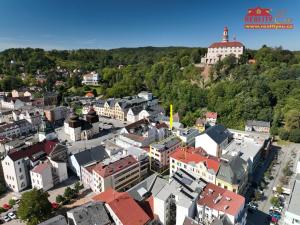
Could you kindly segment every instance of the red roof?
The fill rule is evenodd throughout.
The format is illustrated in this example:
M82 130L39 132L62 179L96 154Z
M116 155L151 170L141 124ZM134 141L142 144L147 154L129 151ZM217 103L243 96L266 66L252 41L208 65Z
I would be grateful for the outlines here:
M242 196L231 191L229 191L211 183L208 183L201 194L199 200L198 199L198 204L203 206L204 205L209 208L229 214L233 216L237 217L239 212L243 209L245 202L245 198Z
M116 215L123 225L143 225L147 223L150 219L150 218L136 202L127 192L120 192L122 193L112 190L114 189L108 189L108 190L92 198L96 201L101 201L106 203Z
M102 162L96 165L93 170L94 171L102 177L107 177L112 175L124 169L125 169L134 164L138 162L130 155L123 158L111 163L107 165L103 164Z
M215 173L217 173L220 165L219 159L215 157L211 156L208 155L204 150L200 148L188 147L184 148L180 147L170 154L170 158L171 158L175 159L184 163L188 163L192 162L197 163L201 162L204 163L207 168L207 169L211 169L215 171Z
M85 97L94 97L94 94L91 92L89 92L85 94Z
M257 7L256 8L252 8L248 10L247 16L272 16L270 12L271 10L269 8L265 8Z
M218 112L207 112L206 114L206 118L210 118L217 119L218 114L216 113Z
M41 174L44 170L50 166L48 162L43 162L45 163L42 163L36 166L31 170L32 172Z
M241 43L236 41L231 41L233 42L216 42L210 45L209 48L215 48L230 47L241 47L245 46Z
M21 159L21 158L30 157L34 154L39 152L42 151L46 153L48 155L50 154L58 142L58 140L45 140L45 141L34 144L25 148L19 150L15 149L12 149L8 154L9 157L14 161Z

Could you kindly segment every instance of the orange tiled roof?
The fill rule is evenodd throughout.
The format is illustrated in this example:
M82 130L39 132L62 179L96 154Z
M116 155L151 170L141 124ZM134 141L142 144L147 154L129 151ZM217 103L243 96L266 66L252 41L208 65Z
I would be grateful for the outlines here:
M179 161L186 163L194 162L195 163L203 162L206 166L209 169L213 169L217 174L220 164L220 162L218 158L211 156L208 155L203 149L199 148L190 147L182 148L180 147L175 150L175 151L171 153L170 158L173 158Z

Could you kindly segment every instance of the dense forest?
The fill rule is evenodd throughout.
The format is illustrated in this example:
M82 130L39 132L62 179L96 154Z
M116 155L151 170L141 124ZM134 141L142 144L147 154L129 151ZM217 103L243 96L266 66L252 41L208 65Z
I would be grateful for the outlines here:
M81 74L90 71L97 71L101 77L101 82L97 90L98 94L108 97L118 97L136 94L142 90L152 91L161 101L164 107L168 110L168 106L171 102L181 117L181 121L186 125L193 125L197 117L201 116L206 110L216 111L219 115L219 122L227 127L243 129L246 120L253 119L268 121L272 121L272 134L279 134L282 139L289 139L293 141L300 139L300 57L299 53L277 48L263 47L257 51L246 50L243 56L237 61L233 56L229 56L212 67L208 76L204 78L201 74L202 69L193 65L200 62L201 56L205 55L206 49L202 48L169 47L163 48L146 47L142 48L127 48L108 50L99 50L45 51L41 49L9 49L0 53L0 72L2 79L0 83L0 89L7 90L23 86L35 84L35 76L39 70L48 77L45 88L54 90L54 82L60 79L68 84L58 89L62 96L81 94L90 87L81 87ZM59 66L69 72L70 77L63 76L55 70ZM249 64L248 59L254 59L255 63ZM75 73L73 69L80 69L80 73ZM21 78L22 73L25 78Z

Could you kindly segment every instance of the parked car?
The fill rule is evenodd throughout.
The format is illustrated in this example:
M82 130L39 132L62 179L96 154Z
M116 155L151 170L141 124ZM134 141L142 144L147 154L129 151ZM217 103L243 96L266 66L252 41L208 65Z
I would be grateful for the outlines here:
M6 222L8 222L12 219L7 215L6 214L3 218L3 220Z
M16 219L16 216L14 212L11 212L7 214L9 218L10 217L12 219Z
M248 205L250 208L257 210L258 206L258 204L253 202L249 202Z

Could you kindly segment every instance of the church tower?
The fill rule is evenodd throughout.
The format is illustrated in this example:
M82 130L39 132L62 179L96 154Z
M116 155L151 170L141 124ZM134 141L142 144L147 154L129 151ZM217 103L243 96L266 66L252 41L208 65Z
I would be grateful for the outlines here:
M225 27L223 33L223 42L228 42L229 38L228 37L228 29L229 28Z

